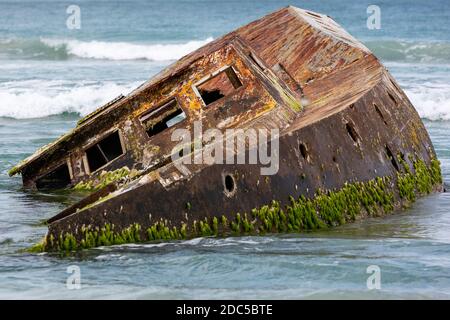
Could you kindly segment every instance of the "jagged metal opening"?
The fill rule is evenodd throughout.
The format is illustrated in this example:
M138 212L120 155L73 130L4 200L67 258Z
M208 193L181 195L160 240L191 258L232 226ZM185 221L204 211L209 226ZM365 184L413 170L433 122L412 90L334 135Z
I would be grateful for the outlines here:
M197 84L197 89L202 99L206 106L207 106L220 99L228 95L236 89L242 86L242 84L232 67L228 67L205 81L198 85Z
M115 159L124 153L124 151L120 139L119 132L115 131L99 142L86 150L86 155L90 171L93 172L107 164Z
M307 160L309 159L309 153L307 148L305 144L301 143L300 142L299 149L301 154L304 159Z
M156 109L146 113L140 117L140 120L143 125L144 126L149 137L151 137L177 124L186 119L186 115L179 105L176 99L173 99L168 102L157 108Z
M397 101L392 94L388 92L388 95L389 97L394 103L396 106L398 104Z
M359 137L356 131L351 123L347 123L346 125L346 129L349 135L355 143L358 143L359 139Z
M40 178L36 182L36 189L61 189L67 187L71 182L71 178L68 166L67 164L63 164Z
M377 113L386 125L387 125L387 121L386 121L384 116L383 114L379 108L376 104L373 104L374 107Z
M391 150L387 144L385 147L386 153L392 164L397 171L401 171L400 170L399 166Z

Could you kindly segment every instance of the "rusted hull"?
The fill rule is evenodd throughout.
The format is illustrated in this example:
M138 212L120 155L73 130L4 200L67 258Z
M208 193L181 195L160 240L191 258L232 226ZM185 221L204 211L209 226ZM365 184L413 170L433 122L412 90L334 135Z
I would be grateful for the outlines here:
M257 234L275 232L292 232L334 226L367 216L382 215L399 209L413 202L416 197L443 189L439 166L431 141L417 112L387 71L369 51L326 16L288 7L243 27L182 59L128 96L86 119L73 133L47 149L45 154L29 159L29 164L17 168L23 172L25 186L35 184L37 172L48 170L42 163L60 162L70 152L72 184L97 179L102 171L90 172L89 153L100 128L108 127L110 131L121 130L120 140L125 153L101 169L109 171L125 166L140 171L134 177L112 182L108 186L51 219L44 247L48 250L57 249L70 250L108 244L226 234ZM279 171L274 175L261 176L261 164L186 164L187 172L180 171L170 159L174 146L170 139L173 129L156 131L158 121L174 111L170 97L175 97L188 119L175 127L191 128L195 120L201 119L205 129L216 128L222 131L230 128L279 129ZM226 97L210 105L200 98L206 78L222 70L233 72ZM221 79L213 85L225 86ZM154 110L148 117L145 110Z
M418 115L404 94L400 93L386 73L381 82L351 106L327 118L291 131L280 138L280 169L277 175L265 178L259 174L259 165L217 165L207 166L187 180L172 184L166 189L159 181L170 175L170 169L162 170L158 179L116 196L91 208L51 223L49 227L49 234L56 240L62 234L73 234L79 242L85 235L81 228L113 226L117 234L134 224L140 225L140 241L152 240L147 230L161 221L171 229L181 230L183 224L187 225L187 235L175 235L173 239L203 235L200 227L193 224L207 220L211 227L215 216L221 222L224 215L229 222L226 228L220 224L219 228L210 234L221 233L258 234L262 232L279 232L274 226L272 230L258 230L259 220L255 224L256 228L245 231L242 224L238 231L232 228L230 222L237 222L237 213L253 218L251 214L252 210L271 204L273 200L279 200L282 208L290 204L289 197L298 198L302 196L313 199L319 190L339 190L346 184L357 182L367 182L378 177L390 177L388 187L393 196L392 207L387 210L379 203L371 213L363 207L360 217L371 215L381 215L401 208L410 204L411 200L400 194L397 177L408 173L408 169L415 173L414 162L422 158L427 167L431 167L435 156L430 139ZM227 173L235 177L236 191L232 196L226 195L223 178ZM357 141L353 140L346 127L346 123L352 123L357 134ZM432 191L440 191L443 185L438 181L432 181ZM299 150L300 143L307 146L306 158ZM346 216L344 222L353 221L355 217ZM318 210L318 216L325 221ZM309 226L303 226L306 231ZM333 223L340 224L341 220Z

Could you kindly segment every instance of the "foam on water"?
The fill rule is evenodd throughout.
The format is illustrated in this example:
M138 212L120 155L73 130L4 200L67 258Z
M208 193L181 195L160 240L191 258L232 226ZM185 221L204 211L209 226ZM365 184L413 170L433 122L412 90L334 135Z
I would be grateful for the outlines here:
M448 76L450 72L450 64L427 64L405 63L395 63L387 62L386 65L397 80L422 118L432 121L446 121L450 120L450 84L448 81Z
M119 95L128 93L141 84L140 82L132 82L123 84L112 82L101 82L87 81L79 83L57 80L53 81L33 80L31 81L19 81L0 83L0 117L7 117L19 119L44 117L70 112L85 115ZM405 86L405 91L422 118L434 121L450 121L450 84L440 83L426 83L422 85L411 85Z
M140 60L161 61L176 60L213 40L212 36L202 40L191 40L172 43L163 42L157 43L114 41L106 41L97 39L85 40L62 38L0 38L0 57L5 57L9 59L14 59L20 57L30 59L63 60L73 57L87 59L126 60ZM373 40L363 41L365 45L379 57L385 61L419 62L424 63L450 63L450 43L446 41L406 41L399 39L388 39L386 40Z
M423 86L405 90L406 93L422 118L433 121L450 121L450 85L444 84L439 85L435 85L432 87Z
M138 44L123 42L86 41L72 40L63 40L41 39L41 42L56 50L63 49L70 55L82 58L117 60L133 60L144 59L154 61L163 61L179 59L183 56L213 40L211 37L205 40L199 40L178 44Z
M131 81L103 81L97 84L90 74L90 83L56 79L52 80L42 79L37 74L32 83L24 80L0 82L0 117L9 117L18 119L44 117L69 112L85 115L104 103L120 94L125 94L138 86L141 82ZM450 65L450 43L435 41L426 42L422 41L382 40L364 42L368 47L387 64L401 65L394 74L399 80L421 117L433 121L450 120L450 85L447 81L448 72L439 78L429 78L442 68L448 69ZM7 38L0 41L0 58L6 54L8 62L1 67L6 73L21 70L14 62L15 57L29 61L44 59L50 60L46 65L51 65L54 61L74 57L85 59L90 59L91 63L103 63L126 60L163 61L175 60L209 42L213 38L177 43L142 44L127 42L86 41L67 39L42 38L38 39ZM436 65L435 69L415 70L418 62ZM106 70L112 70L116 66L109 66ZM428 78L422 78L425 73ZM21 63L25 60L16 60ZM58 83L66 81L70 83ZM405 74L406 69L409 73Z
M120 60L139 60L162 61L176 60L213 40L214 39L210 37L204 40L195 40L177 43L154 43L150 44L125 42L109 42L96 40L84 41L73 39L55 39L51 38L29 39L16 38L8 39L0 39L0 57L4 56L10 59L16 57L20 57L29 59L50 60L63 60L72 57L87 59Z
M64 81L22 81L24 82L4 83L0 83L0 117L7 117L19 119L32 118L38 118L65 113L77 113L81 115L85 115L91 112L120 94L126 94L139 85L139 83L118 84L113 82L109 82L81 84L76 84Z
M43 145L53 140L74 126L79 117L63 113L73 112L83 115L120 94L126 94L174 60L215 38L284 5L291 4L330 15L357 39L365 39L364 43L383 61L423 117L434 121L424 121L441 162L445 182L450 186L450 152L448 135L450 126L450 111L450 28L448 22L449 0L409 0L395 1L382 6L382 30L367 30L366 23L368 2L354 0L332 1L262 1L215 1L213 6L203 1L131 0L118 6L116 2L79 1L82 12L82 30L69 30L65 27L67 2L56 0L50 6L23 0L1 2L0 40L0 298L114 299L159 298L235 299L338 298L449 298L450 282L448 271L450 264L450 195L445 193L422 198L408 210L382 219L369 219L318 233L217 239L209 238L160 244L154 243L96 248L65 258L50 254L34 255L21 251L40 241L47 231L42 222L77 200L76 196L22 190L20 177L8 177L7 172L11 167ZM82 290L66 290L67 265L79 265L82 273ZM376 264L382 269L382 290L367 290L367 266Z

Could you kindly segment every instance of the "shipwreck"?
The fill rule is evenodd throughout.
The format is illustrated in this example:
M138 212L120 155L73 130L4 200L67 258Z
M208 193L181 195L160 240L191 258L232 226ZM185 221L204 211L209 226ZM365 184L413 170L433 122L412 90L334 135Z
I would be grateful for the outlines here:
M443 190L440 166L428 134L416 110L388 71L374 55L328 16L290 6L281 9L217 39L177 61L126 96L120 96L79 121L74 129L29 157L12 169L10 175L21 173L24 187L42 189L72 188L88 190L86 197L48 220L48 234L35 250L69 250L122 243L182 239L203 236L299 232L335 226L370 216L379 216L400 210L415 201L416 197ZM280 134L267 142L270 149L276 137L279 148L279 167L275 175L261 175L262 163L185 163L183 171L176 163L214 142L204 140L174 151L178 143L171 138L176 129L192 130L195 121L201 121L204 129L278 129ZM255 146L248 143L239 151L248 157Z

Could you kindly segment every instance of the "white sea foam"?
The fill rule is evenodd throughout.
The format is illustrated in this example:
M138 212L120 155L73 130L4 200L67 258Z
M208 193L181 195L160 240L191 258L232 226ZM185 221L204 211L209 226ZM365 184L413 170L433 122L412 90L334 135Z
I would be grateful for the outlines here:
M436 84L432 87L425 86L406 89L405 92L422 118L434 121L450 121L450 85L443 85L445 84L437 85Z
M62 81L48 81L35 80L5 83L0 84L0 117L9 117L19 119L43 117L71 112L85 115L119 95L128 93L138 86L140 82L121 84L110 82L97 83L93 82L75 84ZM406 93L419 113L421 117L433 121L450 121L450 84L435 84L428 86L415 86L404 89Z
M109 83L97 83L72 86L68 86L64 83L51 81L47 82L37 81L26 81L28 82L18 84L14 82L17 87L11 88L11 84L2 84L0 87L0 117L8 117L20 119L29 118L37 118L60 114L67 112L73 112L82 115L87 114L120 94L126 94L139 85L137 83L121 84Z
M87 40L52 38L13 38L0 39L0 55L12 59L24 58L29 59L63 60L74 57L90 59L125 60L134 60L141 59L157 61L175 60L204 45L213 40L212 36L202 40L180 41L176 43L169 43L165 42L157 43L114 42L101 40ZM393 40L369 40L363 42L383 61L434 63L450 63L450 41L408 41L391 39Z
M154 61L159 61L176 60L213 40L211 37L204 40L196 40L183 43L167 44L137 44L125 42L86 41L74 40L48 39L43 38L39 41L56 51L64 51L69 55L75 56L80 58L95 59L120 60L135 60L142 59Z

